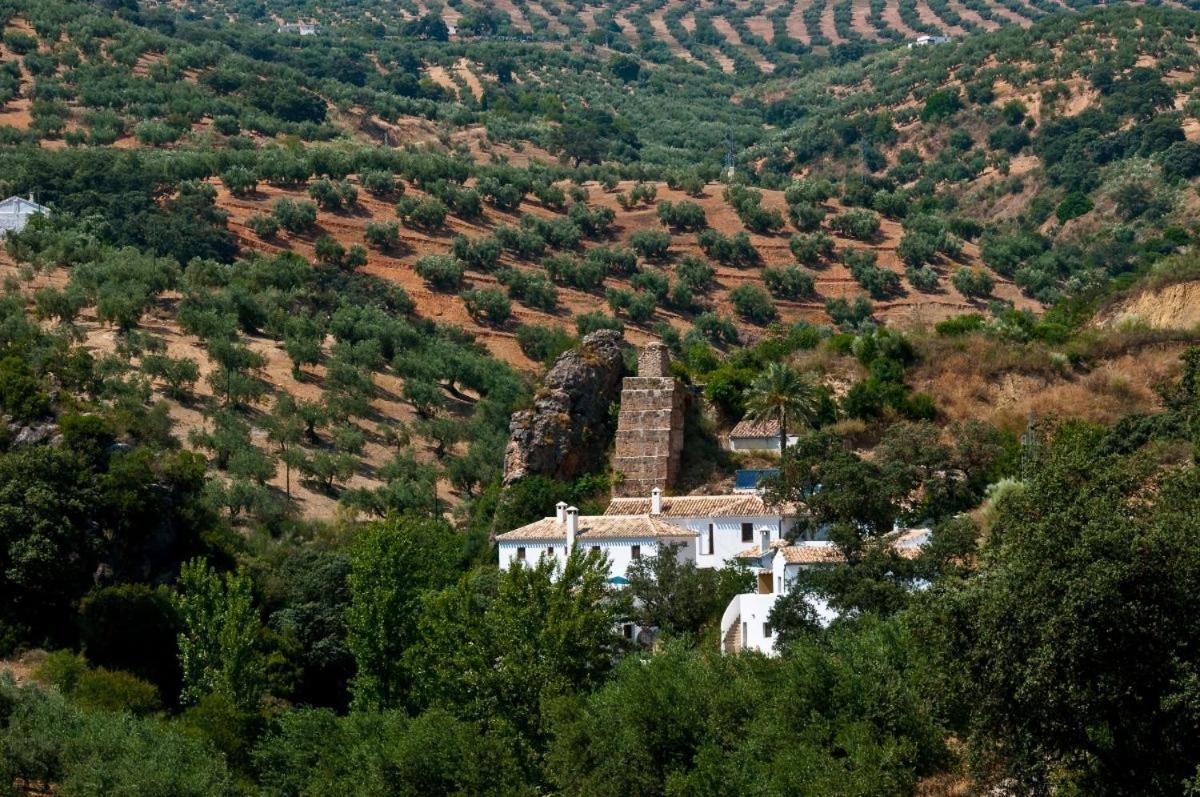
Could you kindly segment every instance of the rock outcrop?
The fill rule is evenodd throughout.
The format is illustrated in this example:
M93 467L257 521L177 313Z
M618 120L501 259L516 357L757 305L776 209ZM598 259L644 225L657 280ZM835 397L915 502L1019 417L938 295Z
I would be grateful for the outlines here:
M533 409L514 412L510 424L510 439L505 453L504 484L510 484L525 476L540 475L568 479L597 467L603 460L612 434L609 407L618 397L624 370L622 351L625 345L619 332L602 330L587 335L578 348L562 354L546 375L543 386L535 393Z

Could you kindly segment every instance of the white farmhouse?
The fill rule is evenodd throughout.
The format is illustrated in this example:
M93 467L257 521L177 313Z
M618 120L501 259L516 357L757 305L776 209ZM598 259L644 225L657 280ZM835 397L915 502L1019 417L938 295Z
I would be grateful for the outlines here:
M768 619L778 598L790 593L801 570L833 565L843 561L841 552L833 543L826 541L805 541L791 544L777 542L743 551L739 556L755 573L757 578L756 591L735 596L725 610L721 622L720 646L723 653L735 653L742 650L752 650L768 655L775 655L775 634ZM928 541L931 531L925 528L893 531L891 544L902 557L914 558ZM827 626L839 616L824 599L810 594L806 599L822 626Z
M696 496L664 496L656 487L649 497L614 498L606 510L605 517L648 516L688 531L697 537L696 566L702 568L718 568L733 560L749 546L767 544L785 538L794 524L794 519L786 508L780 510L769 507L760 495L744 493L728 495Z
M774 419L758 420L744 419L733 427L728 436L727 449L731 451L780 454L779 421ZM789 434L787 440L788 447L793 445L799 440L798 435Z
M10 232L19 232L25 228L31 216L49 213L49 209L33 201L32 194L28 198L12 196L0 202L0 238Z
M500 569L506 570L513 566L549 557L555 559L560 569L565 567L568 552L574 549L595 551L605 554L609 563L610 583L625 584L630 564L644 556L655 556L661 547L677 544L676 556L683 561L695 561L697 535L688 529L673 525L648 514L580 516L577 509L560 502L556 508L556 515L520 527L497 537Z

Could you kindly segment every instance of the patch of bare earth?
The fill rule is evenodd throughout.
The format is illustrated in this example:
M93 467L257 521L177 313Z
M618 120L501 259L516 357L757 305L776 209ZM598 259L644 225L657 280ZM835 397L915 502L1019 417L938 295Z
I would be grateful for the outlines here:
M834 11L837 4L831 1L826 3L820 18L820 29L822 34L834 45L841 44L845 41L837 31L834 16Z
M694 57L673 35L668 28L665 19L665 11L660 9L649 16L649 22L655 33L656 38L664 42L672 54L677 57L689 62L697 62Z
M792 8L785 21L785 29L790 37L799 41L806 45L811 45L811 40L803 16L804 11L810 6L812 0L793 0Z
M888 28L900 32L906 39L915 39L919 34L907 25L902 19L899 13L898 4L896 0L888 0L881 13L881 17Z
M867 40L880 40L878 33L869 20L870 6L869 0L852 0L852 11L851 26L854 31Z

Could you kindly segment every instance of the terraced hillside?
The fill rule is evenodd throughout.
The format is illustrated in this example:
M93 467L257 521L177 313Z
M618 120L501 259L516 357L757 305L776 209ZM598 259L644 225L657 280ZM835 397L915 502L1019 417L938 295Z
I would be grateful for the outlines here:
M874 46L904 44L923 36L963 37L1009 26L1027 27L1051 15L1082 11L1107 4L1051 0L736 0L732 2L645 0L618 0L612 3L564 2L557 0L455 0L449 3L427 2L324 4L307 16L297 14L294 4L276 0L265 5L272 12L260 20L264 26L278 26L303 20L324 25L326 34L367 25L388 31L438 20L445 25L449 41L512 40L563 45L589 44L632 53L654 62L673 57L700 68L727 72L772 72L796 68L799 56L810 50L838 49L847 57ZM187 8L200 15L211 13L211 3L184 3ZM1195 0L1170 0L1165 7L1195 10Z

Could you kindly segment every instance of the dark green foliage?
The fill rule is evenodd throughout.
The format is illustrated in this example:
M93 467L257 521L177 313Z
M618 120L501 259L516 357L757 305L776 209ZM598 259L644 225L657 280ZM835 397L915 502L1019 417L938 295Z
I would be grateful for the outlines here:
M509 300L502 291L492 288L481 288L464 292L461 297L470 315L477 320L494 325L503 325L511 315L512 309Z
M461 284L465 270L462 262L450 255L426 255L418 260L414 266L416 273L424 279L432 286L440 290L447 291L455 290Z
M815 280L812 273L797 266L785 266L779 269L765 268L762 273L763 279L771 293L775 296L784 299L797 300L811 297L815 290Z
M524 324L518 328L516 335L518 344L525 355L538 362L549 362L574 344L574 339L566 332L556 327L547 327L538 325Z
M760 287L750 284L743 284L733 289L730 293L730 300L739 314L746 320L759 325L763 325L773 320L776 316L776 312L769 295Z

